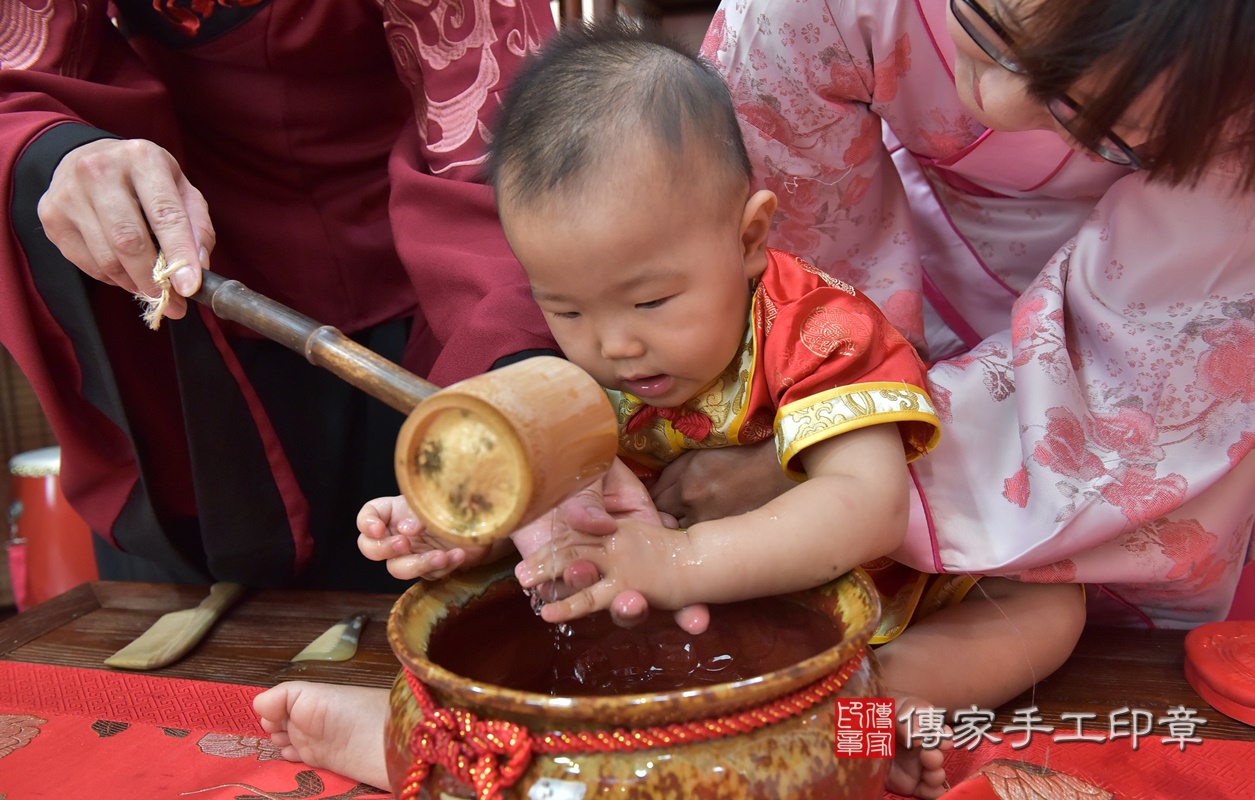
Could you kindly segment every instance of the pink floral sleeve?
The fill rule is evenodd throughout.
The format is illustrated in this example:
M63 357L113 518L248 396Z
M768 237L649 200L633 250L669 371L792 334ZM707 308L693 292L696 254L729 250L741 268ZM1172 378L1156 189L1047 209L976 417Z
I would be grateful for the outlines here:
M1248 270L1255 253L1255 199L1236 195L1227 176L1215 173L1194 190L1165 188L1133 176L1115 183L1070 244L1059 251L1015 305L1008 332L989 338L964 356L939 363L930 371L930 389L943 417L943 444L915 468L937 526L936 556L947 569L996 570L1035 580L1108 583L1121 598L1163 623L1187 624L1224 615L1247 552L1255 509L1248 487L1255 485L1255 459L1245 459L1255 442L1255 301Z
M827 2L812 0L804 2L751 2L736 0L720 6L702 50L725 73L736 103L759 184L777 193L780 203L772 245L798 254L867 293L916 347L924 346L919 310L919 256L910 230L910 214L905 195L882 139L881 117L898 98L900 80L910 68L912 37L908 32L880 44L865 38L847 42ZM899 3L879 4L888 24Z

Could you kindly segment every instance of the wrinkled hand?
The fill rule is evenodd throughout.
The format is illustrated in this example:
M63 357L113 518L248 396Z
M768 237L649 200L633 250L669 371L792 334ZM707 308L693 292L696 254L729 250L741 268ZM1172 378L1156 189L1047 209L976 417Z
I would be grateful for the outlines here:
M164 314L174 319L184 316L187 307L183 298L196 292L200 284L200 270L207 267L216 239L204 197L187 179L171 154L151 141L104 139L82 145L62 158L37 209L45 234L67 259L94 279L154 298L160 293L151 276L159 246L169 263L186 262L171 278L174 291Z
M430 533L411 509L403 496L377 498L365 504L358 514L357 519L359 552L373 561L386 561L388 572L397 578L405 580L442 578L459 569L472 567L490 558L493 548L489 546L454 546Z
M689 451L665 468L650 490L657 508L673 516L685 528L701 522L739 515L760 508L796 485L781 469L773 440L768 440L754 445Z
M511 537L524 560L537 552L558 536L569 533L602 536L612 535L618 530L619 520L636 520L653 526L675 528L675 519L657 511L645 487L626 465L617 459L605 477L567 499L551 513L515 532ZM548 602L596 585L602 578L598 566L591 561L573 560L541 592ZM649 603L644 595L629 585L621 590L608 606L612 619L620 627L631 627L644 621L649 614ZM705 605L698 604L679 609L675 614L676 623L687 632L698 633L704 631L709 621L709 611Z

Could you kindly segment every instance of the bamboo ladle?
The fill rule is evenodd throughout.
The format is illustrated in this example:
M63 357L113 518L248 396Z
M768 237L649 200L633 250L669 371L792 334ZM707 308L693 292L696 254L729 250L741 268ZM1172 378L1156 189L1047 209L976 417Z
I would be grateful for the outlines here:
M616 416L604 392L586 372L557 357L534 357L463 381L443 389L416 376L330 327L213 272L203 271L201 288L191 298L209 307L220 318L230 320L304 355L310 361L408 416L399 433L395 453L396 478L403 495L430 531L457 544L485 544L503 537L557 505L567 495L589 484L609 468L617 448Z

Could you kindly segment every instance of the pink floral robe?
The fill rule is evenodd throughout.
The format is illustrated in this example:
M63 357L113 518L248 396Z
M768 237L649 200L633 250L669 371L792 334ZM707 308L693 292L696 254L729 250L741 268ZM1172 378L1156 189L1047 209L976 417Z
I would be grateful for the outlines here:
M728 77L760 182L782 200L772 245L793 251L869 294L932 363L929 387L945 427L939 448L912 467L917 497L907 546L894 557L922 570L1006 574L1034 581L1075 581L1100 585L1090 593L1095 616L1182 627L1225 616L1249 548L1255 502L1255 459L1245 458L1255 441L1255 197L1236 193L1233 171L1220 163L1194 188L1168 188L1093 157L1075 153L1054 132L988 132L967 113L954 89L945 0L727 0L716 15L703 49Z

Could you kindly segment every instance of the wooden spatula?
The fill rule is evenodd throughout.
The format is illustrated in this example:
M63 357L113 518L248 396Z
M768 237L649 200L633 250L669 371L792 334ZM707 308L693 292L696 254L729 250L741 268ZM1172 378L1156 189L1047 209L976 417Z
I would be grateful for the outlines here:
M183 657L199 642L218 619L244 595L244 585L227 582L220 582L212 585L209 594L197 607L166 613L140 636L104 661L105 665L122 669L149 670L166 666Z
M335 624L315 639L299 653L290 660L294 662L307 661L342 661L350 659L356 654L361 631L368 617L367 613L361 612L352 615Z

